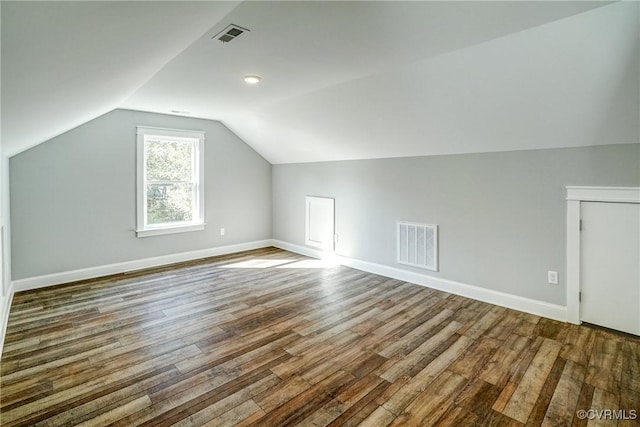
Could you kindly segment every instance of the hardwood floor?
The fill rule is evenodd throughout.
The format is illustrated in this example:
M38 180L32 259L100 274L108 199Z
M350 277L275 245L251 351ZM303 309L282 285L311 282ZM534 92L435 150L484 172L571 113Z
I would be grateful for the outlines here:
M316 268L319 262L273 248L15 294L2 359L0 414L2 426L114 425L119 426L256 425L361 426L440 425L639 425L638 420L606 421L579 419L577 410L595 409L625 410L627 419L640 412L640 339L590 327L565 324L344 267Z

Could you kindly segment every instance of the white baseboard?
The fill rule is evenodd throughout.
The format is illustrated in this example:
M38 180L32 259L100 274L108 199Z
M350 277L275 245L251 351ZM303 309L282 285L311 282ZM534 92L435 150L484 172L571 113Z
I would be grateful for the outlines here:
M299 254L311 257L320 259L323 255L323 251L318 249L308 247L294 244L279 240L273 238L272 242L272 246L285 250Z
M360 270L408 282L481 301L500 306L552 319L567 322L567 307L536 300L454 281L380 264L363 261L339 255L335 255L336 261L343 265ZM273 246L293 252L317 258L322 257L322 252L314 249L273 239Z
M2 355L9 315L10 309L12 302L14 294L13 284L10 284L7 293L4 297L0 297L2 301L0 324L0 360Z
M205 258L272 246L272 239L263 240L225 246L167 255L106 265L87 268L15 280L11 282L13 290L17 292L35 289L59 284L88 279L131 271Z

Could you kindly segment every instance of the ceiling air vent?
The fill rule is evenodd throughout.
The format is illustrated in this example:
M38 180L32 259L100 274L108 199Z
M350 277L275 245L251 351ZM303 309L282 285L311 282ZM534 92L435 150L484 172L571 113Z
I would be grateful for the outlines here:
M251 31L247 29L234 24L231 24L223 30L214 36L213 39L217 39L225 43L229 42L233 40L245 32Z

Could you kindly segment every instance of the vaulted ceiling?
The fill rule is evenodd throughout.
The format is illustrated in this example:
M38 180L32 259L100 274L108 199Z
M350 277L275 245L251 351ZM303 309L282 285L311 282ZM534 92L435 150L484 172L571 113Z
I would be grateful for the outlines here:
M242 2L1 2L2 25L2 142L5 155L15 154L114 109L121 108L185 115L222 121L270 162L280 163L531 149L640 142L640 4L633 2L434 2L348 2L278 2L264 1ZM212 38L231 23L250 29L228 44ZM259 85L248 86L241 78L248 73L263 76Z

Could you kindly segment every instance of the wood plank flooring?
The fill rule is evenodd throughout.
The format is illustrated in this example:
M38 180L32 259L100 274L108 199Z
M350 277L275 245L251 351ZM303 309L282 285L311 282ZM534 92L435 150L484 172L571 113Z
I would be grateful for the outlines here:
M640 339L606 330L566 324L344 267L320 267L319 262L274 248L248 252L15 294L2 357L0 400L1 426L196 426L286 426L426 426L433 425L530 426L640 425L639 420L580 420L577 410L610 410L629 419L640 412Z

